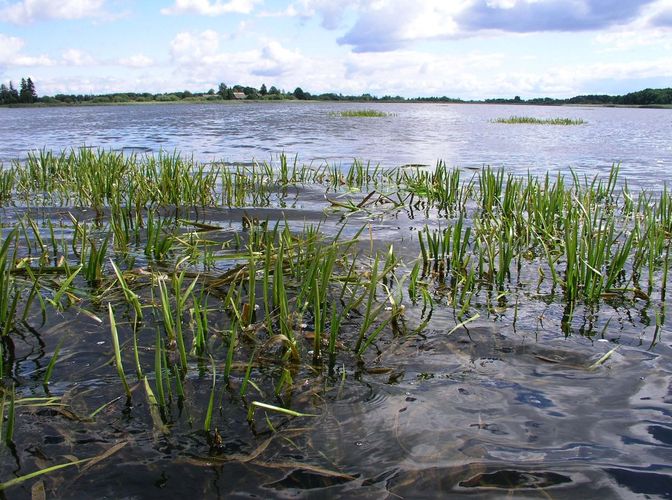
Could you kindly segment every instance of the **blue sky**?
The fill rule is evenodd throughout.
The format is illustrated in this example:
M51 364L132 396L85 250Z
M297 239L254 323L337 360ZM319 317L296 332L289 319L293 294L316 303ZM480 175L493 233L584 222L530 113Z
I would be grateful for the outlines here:
M34 80L39 94L138 91L160 92L180 90L206 91L222 82L260 87L262 83L290 91L299 85L308 92L413 96L444 95L469 99L496 97L564 97L589 93L624 93L648 87L672 87L672 0L311 0L282 1L278 0L0 0L0 81L18 81L26 75Z

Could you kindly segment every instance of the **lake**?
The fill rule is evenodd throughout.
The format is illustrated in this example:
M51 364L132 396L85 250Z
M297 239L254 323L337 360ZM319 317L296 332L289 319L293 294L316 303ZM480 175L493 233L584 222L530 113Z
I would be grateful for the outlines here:
M0 491L13 498L145 498L550 498L669 498L672 487L672 314L669 301L672 236L672 196L660 187L672 178L672 110L421 104L250 103L0 109L0 272ZM571 126L501 124L493 120L513 115L583 119L585 124ZM344 118L338 111L370 108L389 114L378 118ZM28 158L29 150L76 151ZM613 165L620 164L619 182L608 182ZM582 178L575 185L570 168Z
M301 162L350 164L354 158L391 167L412 163L433 165L439 160L461 168L502 167L520 174L575 170L579 174L607 173L613 164L620 163L622 175L635 185L655 187L662 181L672 181L672 111L663 109L653 109L446 104L315 103L309 102L269 103L246 102L220 105L146 105L0 109L0 162L25 157L26 151L42 148L57 150L79 146L88 146L140 152L177 151L201 161L251 162L267 160L281 152L298 156ZM505 125L491 120L512 115L522 115L543 118L563 117L584 119L586 124L576 126ZM373 108L394 115L384 118L342 118L333 114L343 110Z

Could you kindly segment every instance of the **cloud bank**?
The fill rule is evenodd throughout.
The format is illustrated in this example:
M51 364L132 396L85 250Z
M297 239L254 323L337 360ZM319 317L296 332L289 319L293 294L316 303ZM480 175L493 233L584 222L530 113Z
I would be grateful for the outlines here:
M252 12L256 4L260 3L262 0L232 0L225 2L218 0L213 1L207 0L175 0L175 3L172 7L161 9L161 13L165 15L170 15L193 14L207 16L217 16L230 13L247 14Z
M493 31L508 33L573 32L602 29L629 23L637 19L646 8L661 2L653 0L472 0L461 2L453 2L441 0L429 0L422 2L407 0L380 0L365 7L355 4L354 8L357 12L357 22L339 39L338 43L352 46L355 52L379 52L396 50L414 41L456 39L470 37ZM670 16L662 13L656 21L662 25L672 20Z
M24 0L22 1L13 3L6 7L0 10L0 17L11 23L18 24L26 24L38 21L52 19L60 19L71 20L95 17L102 17L107 15L104 10L105 0Z

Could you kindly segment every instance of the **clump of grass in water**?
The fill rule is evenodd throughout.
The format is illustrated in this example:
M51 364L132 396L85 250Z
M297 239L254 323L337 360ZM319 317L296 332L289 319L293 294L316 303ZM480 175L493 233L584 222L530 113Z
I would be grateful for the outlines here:
M344 117L351 118L353 117L358 118L365 117L363 118L387 117L394 116L394 114L380 111L372 109L363 109L361 110L348 110L332 113L331 112L331 116Z
M583 119L563 118L541 118L522 116L511 116L507 118L497 118L492 120L493 123L514 124L524 124L547 125L562 125L566 126L575 125L581 125L586 123Z

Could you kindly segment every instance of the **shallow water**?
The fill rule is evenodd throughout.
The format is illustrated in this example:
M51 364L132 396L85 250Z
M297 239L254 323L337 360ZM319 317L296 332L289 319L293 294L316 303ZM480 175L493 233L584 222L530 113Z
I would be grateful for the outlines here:
M392 167L410 163L432 165L441 159L451 166L478 168L484 165L503 167L519 174L574 170L581 175L606 174L614 163L621 163L623 173L632 184L657 187L662 180L672 181L672 111L664 109L631 109L584 107L552 107L499 105L315 103L248 103L222 104L36 108L0 109L0 162L24 157L27 151L42 148L57 150L85 145L139 153L177 150L200 161L219 160L233 162L265 161L282 152L292 156L296 154L302 162L350 164L355 158ZM512 125L492 123L493 119L513 115L579 118L587 122L579 126ZM332 115L342 109L376 108L393 115L382 118L345 118Z
M382 339L363 366L345 357L332 375L303 369L294 375L295 389L281 404L318 416L292 419L272 417L275 433L260 419L251 428L236 393L240 380L237 376L232 389L219 392L222 399L214 421L222 440L215 444L199 427L210 389L209 374L193 369L184 381L188 399L170 406L168 432L158 430L149 413L141 385L135 385L132 405L124 404L118 377L109 362L112 354L108 329L80 312L85 309L103 318L105 308L90 302L49 317L46 326L14 336L15 362L11 376L22 396L45 394L40 379L58 341L64 344L48 391L66 401L71 412L49 409L22 409L14 441L18 447L3 449L0 469L6 478L65 461L65 457L93 457L121 444L121 449L89 470L50 474L46 490L55 497L160 498L197 494L204 497L339 498L437 498L451 496L545 498L667 496L672 489L672 353L669 326L658 331L641 316L648 306L604 307L598 332L583 337L577 327L569 337L562 334L560 304L521 303L515 315L511 304L503 304L489 317L485 316L451 333L455 321L453 309L437 304L427 328L421 334ZM296 227L321 221L324 232L331 233L343 223L338 213L326 217L308 191L303 210L271 210L208 209L200 213L202 220L237 230L242 213L271 221L285 219ZM375 221L379 245L401 240L400 253L411 257L417 252L411 229L397 218ZM404 321L411 327L421 319L421 310L410 304ZM30 495L30 483L12 489L12 499ZM620 347L602 366L591 366L617 343ZM139 333L143 344L154 335L152 323ZM80 419L112 401L94 420ZM611 327L601 327L610 316L617 318ZM154 357L149 347L142 359ZM49 217L63 216L57 209Z

